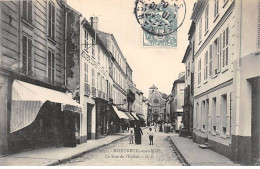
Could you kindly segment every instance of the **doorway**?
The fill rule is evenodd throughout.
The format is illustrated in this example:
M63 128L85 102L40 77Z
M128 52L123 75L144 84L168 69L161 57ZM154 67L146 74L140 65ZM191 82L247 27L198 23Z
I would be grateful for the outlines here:
M251 126L251 155L252 159L251 161L253 165L257 163L258 163L259 166L260 156L260 103L260 87L259 89L260 83L260 78L255 78L251 81L252 87L252 107Z
M94 105L90 104L87 104L87 140L91 139L91 135L92 123L92 110Z

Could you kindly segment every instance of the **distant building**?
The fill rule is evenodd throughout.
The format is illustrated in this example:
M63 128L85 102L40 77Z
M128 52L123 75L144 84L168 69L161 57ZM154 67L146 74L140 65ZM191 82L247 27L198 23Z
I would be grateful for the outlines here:
M149 88L149 93L148 100L150 104L151 113L149 115L148 120L149 118L149 123L153 123L154 122L159 123L163 123L165 119L166 113L166 107L165 107L167 95L158 91L158 89L154 84L153 86Z
M194 58L194 45L193 47L194 42L195 22L192 22L191 26L190 27L188 35L189 35L189 42L190 42L187 48L184 56L182 60L182 63L185 63L185 81L184 98L183 113L183 117L182 122L183 120L184 127L188 132L187 134L191 136L193 132L193 116L194 96L194 71L195 67Z
M175 125L175 130L178 131L179 131L179 128L182 122L183 110L183 106L182 108L184 101L184 93L185 77L183 73L180 73L179 75L179 79L178 79L174 81L171 93L173 99L172 104L172 111L174 119Z

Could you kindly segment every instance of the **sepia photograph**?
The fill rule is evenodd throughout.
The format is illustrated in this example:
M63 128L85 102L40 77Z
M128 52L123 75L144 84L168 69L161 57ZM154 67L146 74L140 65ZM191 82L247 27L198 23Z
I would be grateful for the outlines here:
M0 166L110 166L208 166L260 166L260 0L0 0Z

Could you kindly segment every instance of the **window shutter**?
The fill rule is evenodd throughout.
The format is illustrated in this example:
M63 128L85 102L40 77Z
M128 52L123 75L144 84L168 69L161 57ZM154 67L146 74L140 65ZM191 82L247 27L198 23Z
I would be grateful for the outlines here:
M29 23L32 23L32 0L29 0L28 3L28 19Z
M24 74L25 73L26 75L27 71L27 39L24 35L22 41L23 45L23 49L22 54L23 52L23 58L22 56L23 60L22 58L23 64L22 70Z
M257 48L260 49L260 0L258 0L258 28L257 28L258 30L257 34L258 32L257 37Z
M33 70L32 65L32 40L30 39L28 39L28 74L30 75L33 73L32 68Z

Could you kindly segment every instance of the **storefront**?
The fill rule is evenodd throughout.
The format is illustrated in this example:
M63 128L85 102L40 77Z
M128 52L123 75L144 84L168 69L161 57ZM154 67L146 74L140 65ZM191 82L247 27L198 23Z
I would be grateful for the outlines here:
M59 91L53 90L17 80L14 80L12 87L11 113L10 124L10 133L8 139L9 152L12 153L22 151L28 149L32 149L40 147L53 146L57 147L62 146L74 147L79 140L80 135L81 113L81 106L75 101L74 101L70 95Z
M117 107L112 105L112 107L117 116L119 120L119 132L123 132L129 128L130 124L130 119L132 118L128 118L130 117L125 113L127 112L122 111L117 109Z

